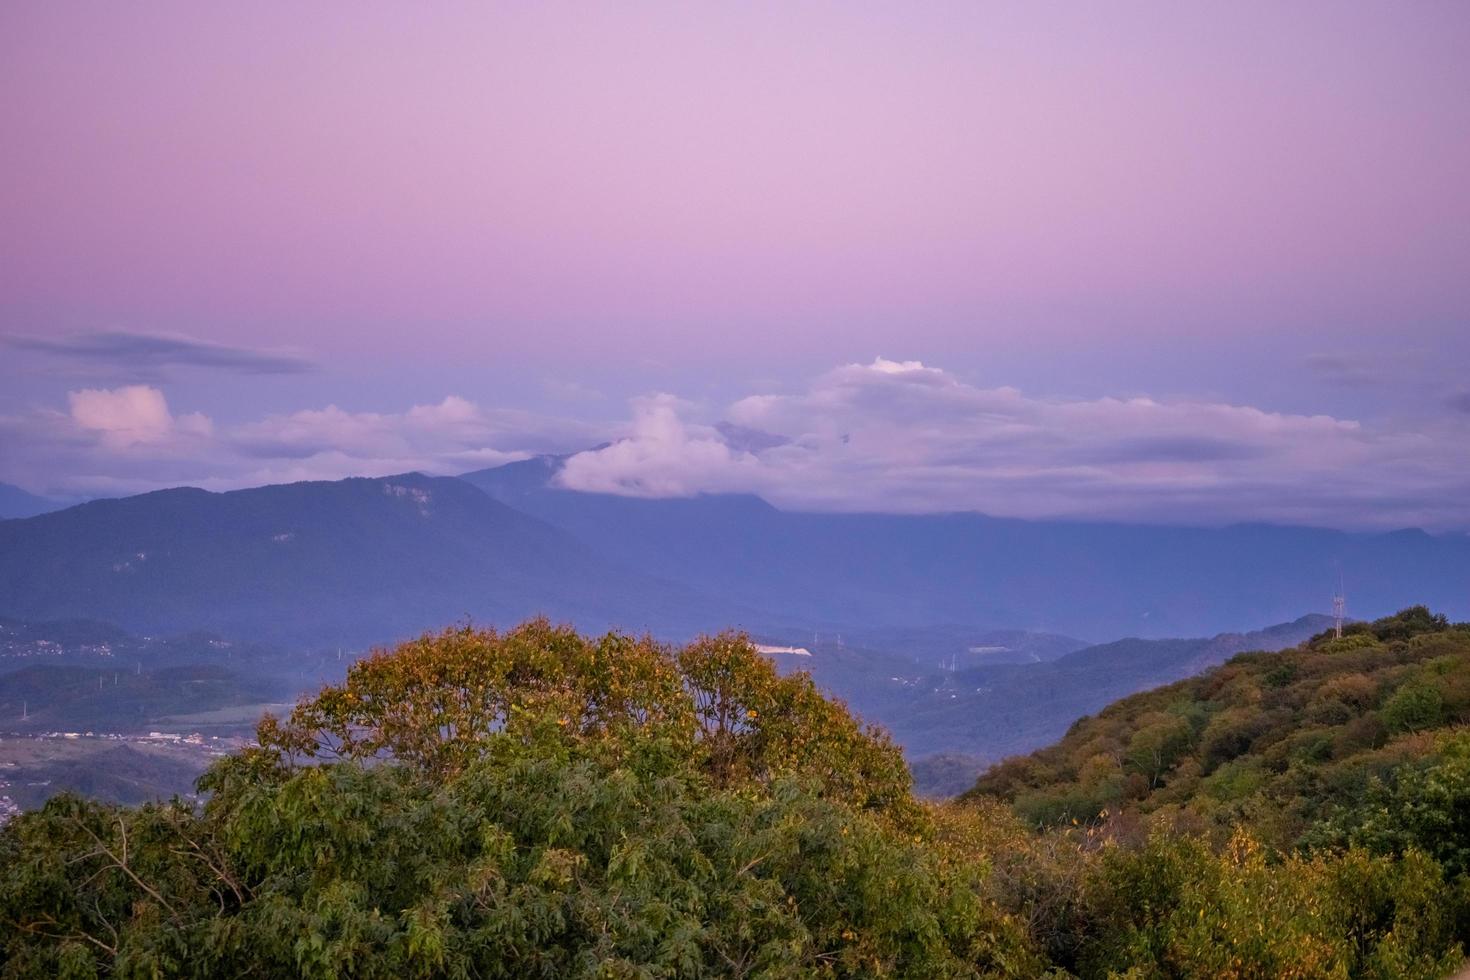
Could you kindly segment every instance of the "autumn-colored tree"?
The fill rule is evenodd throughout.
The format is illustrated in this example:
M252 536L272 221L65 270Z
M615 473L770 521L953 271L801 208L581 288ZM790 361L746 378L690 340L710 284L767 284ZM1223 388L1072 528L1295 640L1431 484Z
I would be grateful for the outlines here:
M909 795L907 771L892 742L819 695L806 676L783 677L737 633L702 638L678 650L614 633L595 640L538 619L505 633L461 627L422 638L356 663L346 679L260 726L259 748L219 762L200 782L208 804L119 808L62 797L0 832L0 975L423 977L700 976L1037 976L1044 968L1022 931L980 892L983 864L950 862L932 850L925 810Z
M918 817L902 755L883 731L858 723L841 705L821 695L806 674L780 675L743 634L727 633L699 638L676 651L644 638L611 633L595 641L538 618L506 633L460 626L368 657L350 667L346 680L300 703L283 722L268 717L259 728L259 745L285 759L395 759L439 776L453 775L486 751L492 736L528 739L538 732L555 732L572 741L597 741L611 748L635 739L644 744L655 738L698 764L717 787L800 773L840 799L908 821Z
M346 681L299 703L286 721L265 718L258 731L259 746L290 758L370 760L391 758L439 776L451 775L479 756L492 735L522 737L547 723L562 727L571 738L612 738L632 726L652 727L665 737L687 742L693 735L695 720L672 658L653 641L610 634L596 641L538 618L504 634L465 626L443 631L370 656L350 666Z
M897 748L797 675L783 677L738 633L707 636L678 649L616 633L594 639L538 619L505 633L459 627L376 654L259 732L259 747L219 761L199 782L208 802L118 807L62 796L0 829L0 977L296 976L313 978L626 977L1436 977L1460 960L1470 918L1466 803L1470 798L1470 753L1456 734L1407 733L1381 745L1377 692L1453 683L1470 645L1421 632L1362 651L1295 650L1280 683L1264 680L1281 662L1243 657L1218 676L1150 692L1083 721L1053 750L1001 765L964 804L937 807L915 801ZM1323 703L1362 713L1346 725L1326 726ZM1231 756L1206 774L1200 752ZM1457 712L1458 694L1442 698L1441 712Z

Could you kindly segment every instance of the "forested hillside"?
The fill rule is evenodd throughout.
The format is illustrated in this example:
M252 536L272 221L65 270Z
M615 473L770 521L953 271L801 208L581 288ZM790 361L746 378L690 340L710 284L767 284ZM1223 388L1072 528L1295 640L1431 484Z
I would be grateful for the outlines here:
M1292 850L1271 843L1279 828L1247 812L1221 836L1162 821L1148 834L1116 833L1111 821L1039 829L996 800L938 806L916 801L899 752L882 732L864 727L801 674L782 676L739 634L705 637L677 650L614 633L596 640L536 620L506 634L458 627L370 657L287 716L260 724L257 747L220 761L200 780L208 801L124 808L62 795L0 831L0 976L607 977L1442 977L1458 966L1470 927L1462 825L1442 826L1432 854L1409 839L1345 829ZM1449 702L1399 692L1437 689L1435 666L1461 635L1415 611L1352 639L1408 671L1375 711L1410 734L1459 710ZM1309 673L1299 656L1354 656L1344 641L1262 662L1291 686ZM1411 764L1379 770L1398 788L1441 784ZM1139 748L1156 721L1139 716Z
M1470 574L1470 539L1458 534L1431 535L1413 528L1389 533L1352 533L1322 528L1247 524L1211 528L1065 520L1015 520L978 513L826 513L781 510L750 494L715 494L660 498L574 491L560 486L561 457L539 457L461 476L505 504L559 528L608 560L653 570L702 592L763 612L765 622L860 631L941 623L1053 630L1098 642L1124 637L1161 638L1207 636L1252 625L1285 622L1322 607L1340 571L1349 583L1355 609L1382 613L1418 601L1463 611ZM744 618L737 621L754 630L757 622Z
M864 718L883 725L903 748L915 772L917 789L926 796L951 797L967 790L985 767L1013 753L1033 750L1058 740L1074 720L1129 694L1198 673L1244 650L1276 650L1300 643L1332 622L1328 617L1313 615L1260 630L1204 638L1161 640L1128 639L1074 649L1042 661L990 663L969 651L954 632L912 630L891 636L895 646L880 651L854 643L841 645L829 638L797 653L773 653L780 670L808 672L822 690L838 697ZM915 652L926 641L946 640L944 663L958 663L958 669L937 669L934 661ZM1005 637L1016 645L1033 641L1034 633ZM1038 646L1056 648L1057 638L1040 635ZM968 661L947 651L966 650Z
M1470 538L1411 531L1377 534L1279 526L1184 527L1004 519L977 513L910 514L789 512L750 495L701 495L659 499L579 492L554 486L557 460L532 459L454 479L416 474L265 486L222 493L180 488L85 504L21 520L0 520L0 615L24 620L97 619L150 635L197 631L297 647L386 643L461 619L504 625L542 614L592 630L618 628L681 640L716 622L805 644L815 632L885 651L931 653L962 668L1003 665L985 654L985 635L1059 633L1092 641L1203 636L1295 619L1322 606L1340 565L1360 610L1384 611L1424 598L1460 610L1470 572ZM1027 641L1019 645L1048 660L1066 648Z
M1341 639L1327 631L1291 651L1243 654L1198 677L1129 697L1075 723L1059 743L1028 756L1008 759L981 778L969 797L995 797L1009 802L1029 822L1052 825L1106 818L1115 829L1141 819L1219 835L1246 821L1257 835L1279 846L1356 842L1425 849L1453 871L1466 871L1470 833L1470 681L1470 624L1453 625L1420 605L1374 622L1348 624Z
M598 626L682 628L686 633L714 612L688 589L595 555L565 533L488 497L462 481L409 473L394 477L276 485L222 493L182 488L87 504L20 521L0 521L0 614L27 620L98 618L140 633L218 632L227 636L291 644L367 644L416 634L426 628L463 618L512 623L539 612Z

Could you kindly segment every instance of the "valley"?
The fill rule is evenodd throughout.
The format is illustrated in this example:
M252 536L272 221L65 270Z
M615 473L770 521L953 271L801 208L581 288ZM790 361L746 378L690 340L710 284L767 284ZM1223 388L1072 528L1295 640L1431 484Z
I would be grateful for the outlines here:
M249 738L156 732L140 734L77 732L20 733L0 731L0 825L22 811L37 808L57 793L68 792L129 805L178 797L194 798L195 781L212 762L249 744Z
M4 0L0 29L0 980L1470 980L1470 100L1470 2L1026 3L116 3Z
M798 647L794 633L772 637L765 653L782 672L807 672L822 691L845 702L858 716L889 731L914 767L918 792L941 797L963 792L986 766L1006 756L1035 749L1060 737L1075 720L1128 693L1187 677L1244 650L1273 650L1296 644L1325 627L1326 617L1311 616L1267 630L1195 640L1125 640L1093 647L1053 634L918 627L867 633L817 635ZM141 638L112 625L91 621L47 623L0 620L0 729L13 737L56 738L59 731L154 746L156 732L172 738L248 740L263 713L286 714L297 697L340 679L358 654L339 650L297 651L197 634L171 638ZM171 793L188 788L176 771L166 771L156 781ZM13 761L23 742L0 743L0 764ZM100 754L90 763L73 753L66 758L73 771L105 762ZM133 768L146 769L153 756L132 759ZM103 781L99 793L112 795Z

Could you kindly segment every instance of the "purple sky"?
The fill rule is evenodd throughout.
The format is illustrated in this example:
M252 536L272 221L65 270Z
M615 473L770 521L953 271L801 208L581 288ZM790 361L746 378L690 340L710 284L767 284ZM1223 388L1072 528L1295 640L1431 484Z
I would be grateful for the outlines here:
M1470 527L1470 8L1463 3L1013 4L316 4L19 2L0 11L0 479L42 492L115 493L182 481L211 486L416 466L441 471L636 433L620 458L585 458L577 469L587 484L646 493L751 488L793 506L934 509L1195 520L1286 519L1354 526ZM788 444L748 453L717 434L718 421L774 432ZM899 390L948 391L918 411ZM1160 416L1107 408L1149 401ZM925 371L875 368L912 360Z

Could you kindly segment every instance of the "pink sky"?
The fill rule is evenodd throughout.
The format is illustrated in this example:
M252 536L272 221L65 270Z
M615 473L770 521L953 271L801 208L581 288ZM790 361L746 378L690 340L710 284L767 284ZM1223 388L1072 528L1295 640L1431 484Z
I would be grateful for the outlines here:
M844 343L897 354L902 340L933 356L993 344L1063 341L1399 331L1433 340L1463 326L1470 308L1470 8L1458 3L1020 4L257 4L16 2L0 11L0 330L48 333L113 328L183 331L209 341L304 345L320 356L412 354L431 344L456 355L589 353L616 358L635 348L674 360L749 349L808 356Z
M0 6L0 480L67 495L120 493L185 482L214 487L419 469L452 473L532 453L628 440L576 468L586 488L748 489L794 507L990 510L1010 514L1470 528L1470 3L1461 2L975 3L134 3L11 0ZM751 427L772 448L747 455L719 424Z

